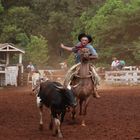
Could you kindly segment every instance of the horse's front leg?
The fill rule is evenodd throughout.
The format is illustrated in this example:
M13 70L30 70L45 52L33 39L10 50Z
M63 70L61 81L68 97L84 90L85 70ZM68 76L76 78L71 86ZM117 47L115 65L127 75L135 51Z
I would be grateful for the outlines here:
M86 126L85 119L87 112L87 108L89 103L90 97L88 97L85 101L83 105L83 114L82 118L83 116L82 120L82 124L80 125L85 126Z
M79 100L80 110L79 115L82 115L83 113L83 109L82 111L83 106L82 108L83 102L83 100Z
M90 97L88 97L85 101L85 103L83 109L83 115L85 116L87 113L87 108L89 104Z
M93 97L98 98L100 98L100 96L97 89L97 85L95 85L93 89L93 94L92 92L93 96Z

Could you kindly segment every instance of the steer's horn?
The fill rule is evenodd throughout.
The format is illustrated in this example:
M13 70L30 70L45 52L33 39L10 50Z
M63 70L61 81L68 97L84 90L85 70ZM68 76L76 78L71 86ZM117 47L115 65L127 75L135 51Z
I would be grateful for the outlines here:
M71 86L70 83L72 82L69 82L67 86L68 89L71 90Z
M64 87L62 86L56 86L56 88L60 89L64 89Z

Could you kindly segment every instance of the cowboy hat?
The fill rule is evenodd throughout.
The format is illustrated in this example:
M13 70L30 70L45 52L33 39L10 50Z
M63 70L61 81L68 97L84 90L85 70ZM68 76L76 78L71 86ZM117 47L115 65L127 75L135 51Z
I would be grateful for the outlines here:
M92 42L92 39L91 35L88 35L84 33L80 33L78 36L78 39L80 42L83 37L87 37L89 42L88 43Z

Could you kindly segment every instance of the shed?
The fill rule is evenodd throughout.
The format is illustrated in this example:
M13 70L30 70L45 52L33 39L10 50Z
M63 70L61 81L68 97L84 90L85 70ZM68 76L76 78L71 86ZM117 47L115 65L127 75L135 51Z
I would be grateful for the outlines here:
M0 44L0 86L14 85L17 86L18 81L19 77L23 72L23 65L22 63L23 55L25 52L25 51L16 47L12 44L6 43L2 44ZM13 56L17 56L15 57L16 61L17 59L19 60L15 63L14 64L12 60Z

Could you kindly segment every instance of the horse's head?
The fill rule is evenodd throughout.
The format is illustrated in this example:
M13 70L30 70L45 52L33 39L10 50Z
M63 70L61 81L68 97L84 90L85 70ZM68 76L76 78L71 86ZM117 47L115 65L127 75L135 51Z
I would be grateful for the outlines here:
M91 51L87 48L81 48L83 49L79 50L81 61L81 62L85 62L89 60L90 52Z

